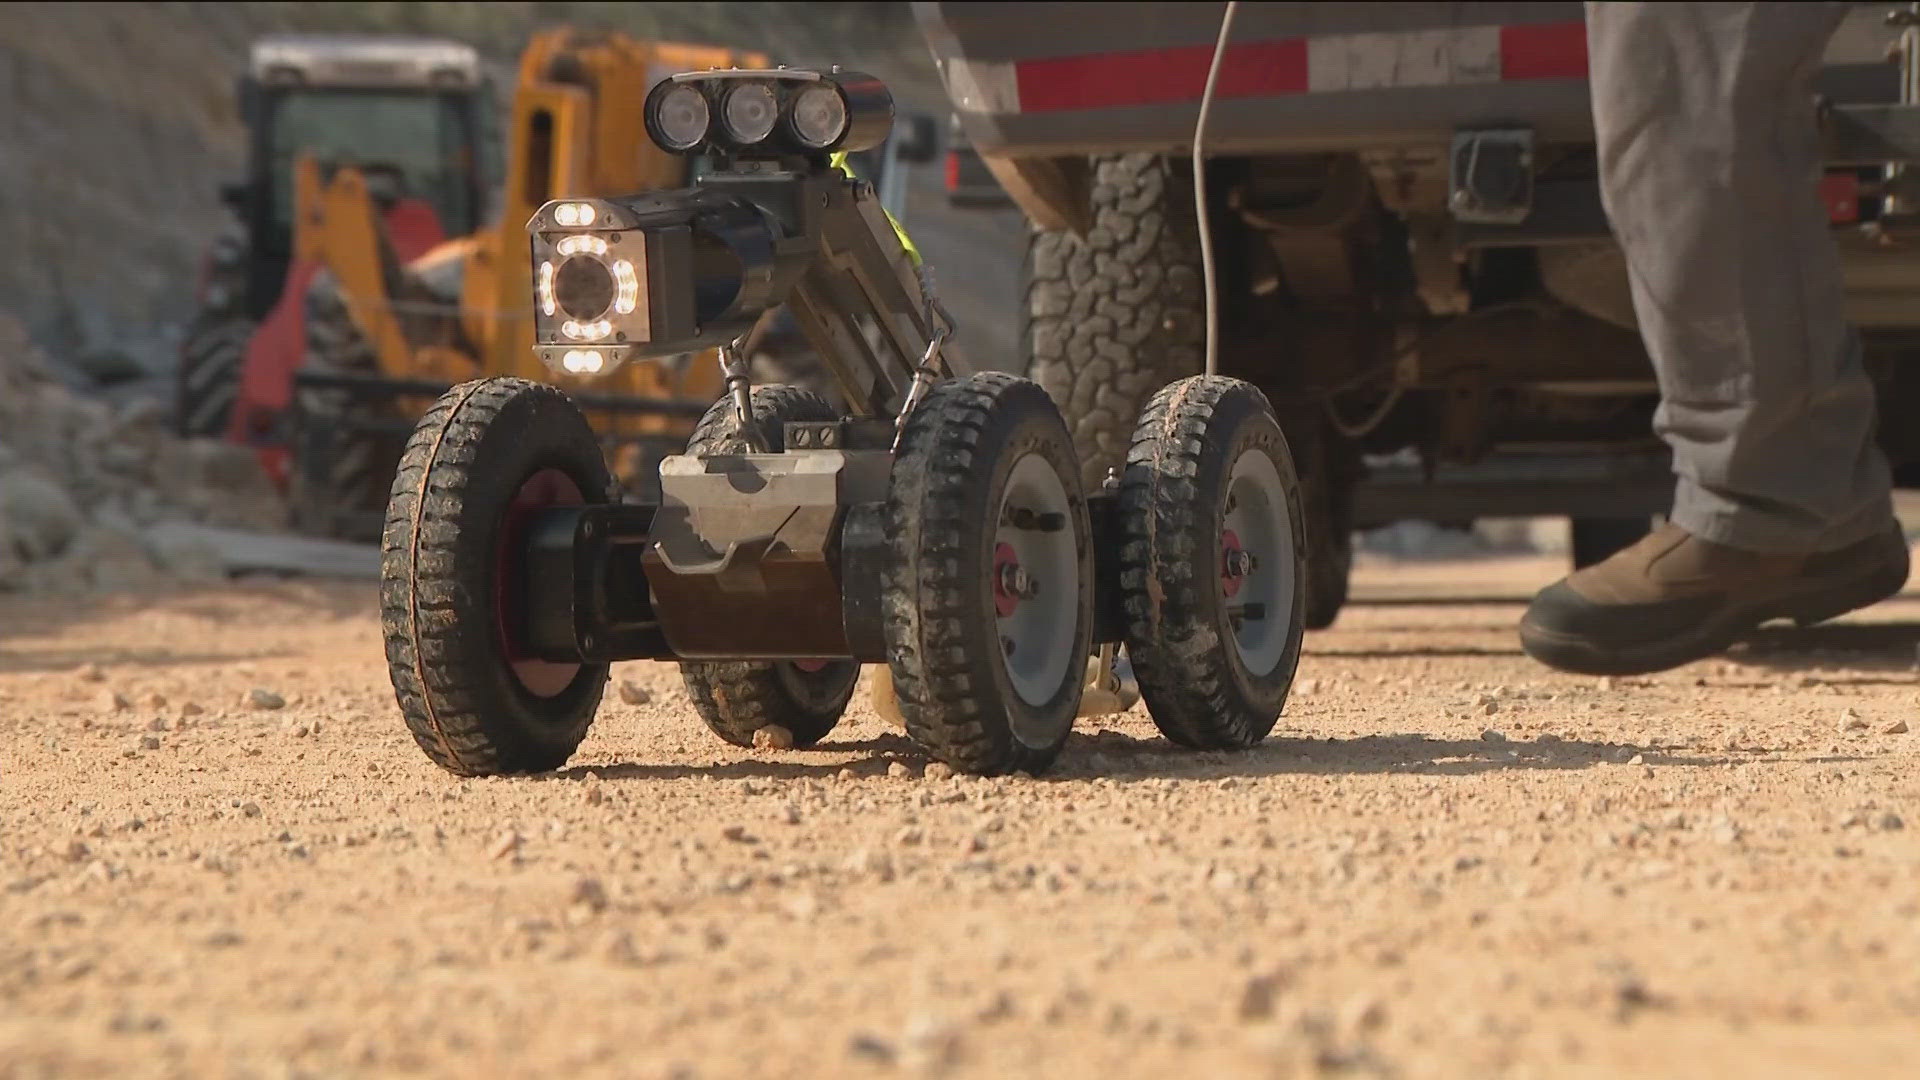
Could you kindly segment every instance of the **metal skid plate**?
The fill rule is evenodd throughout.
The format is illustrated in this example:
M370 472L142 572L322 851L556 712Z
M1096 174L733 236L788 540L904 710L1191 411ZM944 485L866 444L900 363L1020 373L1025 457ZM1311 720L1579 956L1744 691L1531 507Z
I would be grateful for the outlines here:
M692 659L809 659L854 656L842 612L840 530L846 509L858 503L877 503L885 498L893 459L886 451L817 450L785 453L668 457L660 467L662 503L654 519L644 567L662 630L674 656Z

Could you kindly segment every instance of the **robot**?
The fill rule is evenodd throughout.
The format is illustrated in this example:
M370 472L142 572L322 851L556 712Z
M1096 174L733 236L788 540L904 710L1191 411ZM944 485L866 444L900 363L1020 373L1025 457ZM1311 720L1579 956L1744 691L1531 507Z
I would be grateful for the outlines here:
M432 760L462 776L539 771L563 766L590 727L615 660L677 660L699 715L719 737L741 746L807 747L825 738L847 709L863 664L883 664L908 735L958 772L1044 771L1065 744L1089 684L1123 645L1154 723L1174 743L1203 750L1250 747L1272 730L1292 684L1303 632L1301 498L1292 457L1267 398L1242 380L1198 375L1162 387L1142 412L1124 464L1089 492L1059 408L1035 382L970 364L925 270L866 184L837 167L838 156L879 144L893 124L892 95L876 78L834 68L685 72L657 84L645 103L648 134L662 150L703 158L688 189L545 204L530 221L537 355L552 370L578 376L717 346L727 386L681 453L660 462L656 484L621 493L580 410L556 387L516 378L486 378L450 389L416 425L396 474L383 530L381 603L387 657L401 713ZM740 344L765 313L784 304L822 361L837 400L798 387L753 384Z

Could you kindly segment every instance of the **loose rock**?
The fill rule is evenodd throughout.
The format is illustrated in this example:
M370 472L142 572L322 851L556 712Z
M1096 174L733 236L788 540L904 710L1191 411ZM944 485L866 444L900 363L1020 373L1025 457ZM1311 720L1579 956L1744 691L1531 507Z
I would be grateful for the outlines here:
M648 704L651 700L651 693L642 686L631 680L622 680L618 686L618 696L624 704L637 706Z
M793 736L787 728L777 725L768 725L753 731L752 742L755 749L787 750L793 748Z
M285 698L272 690L257 687L250 690L243 701L248 707L258 710L277 710L283 708L286 704Z

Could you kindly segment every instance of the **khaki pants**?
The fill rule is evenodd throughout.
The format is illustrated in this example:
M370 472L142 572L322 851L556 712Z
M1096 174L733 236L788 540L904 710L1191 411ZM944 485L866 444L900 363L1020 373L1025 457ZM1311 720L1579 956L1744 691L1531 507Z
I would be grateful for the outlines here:
M1627 262L1636 314L1663 393L1655 430L1672 448L1678 481L1672 520L1696 536L1760 553L1806 553L1842 547L1872 535L1891 515L1889 467L1874 443L1874 392L1863 369L1858 336L1845 324L1839 259L1816 188L1821 162L1810 80L1848 5L1827 3L1588 3L1587 10L1593 105L1603 201Z

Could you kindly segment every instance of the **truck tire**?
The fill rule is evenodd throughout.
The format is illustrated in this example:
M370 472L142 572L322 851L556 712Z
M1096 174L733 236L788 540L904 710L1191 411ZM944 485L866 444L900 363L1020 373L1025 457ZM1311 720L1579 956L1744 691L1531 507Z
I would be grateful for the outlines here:
M1068 232L1035 232L1030 239L1026 268L1026 341L1029 374L1061 405L1080 457L1083 485L1096 491L1109 470L1123 464L1139 411L1163 385L1203 371L1206 333L1202 263L1189 174L1180 162L1156 155L1133 154L1093 159L1093 226L1084 238Z
M1351 485L1344 485L1327 477L1323 472L1326 453L1322 450L1320 464L1302 479L1305 544L1305 590L1303 621L1308 630L1324 630L1334 623L1348 599L1353 555L1352 497Z
M725 741L743 747L752 747L755 733L764 728L779 727L787 732L794 747L814 746L837 725L853 695L861 667L853 661L802 662L790 661L688 661L679 666L688 694L705 724ZM796 386L762 385L752 390L753 414L777 451L782 448L782 424L787 421L829 421L839 416L819 395ZM751 448L739 436L739 424L730 398L723 398L707 410L686 447L689 454L746 452Z
M556 663L521 657L510 643L521 523L541 507L611 503L614 489L596 438L574 401L556 388L514 378L494 378L457 385L429 409L414 430L391 489L381 546L381 620L390 676L406 725L426 755L448 771L466 776L545 771L562 766L581 742L598 708L610 670L606 663Z
M176 427L182 438L223 438L227 433L238 390L240 371L248 343L255 329L255 322L236 310L210 309L196 313L187 330L181 346L176 373Z
M382 420L400 421L383 404L370 404L344 390L295 386L293 408L295 412L290 495L295 527L305 534L357 542L377 540L393 472L404 448L404 434L371 429ZM300 371L324 374L379 375L378 362L370 343L355 323L333 276L324 270L315 275L307 294L304 323L305 349Z

